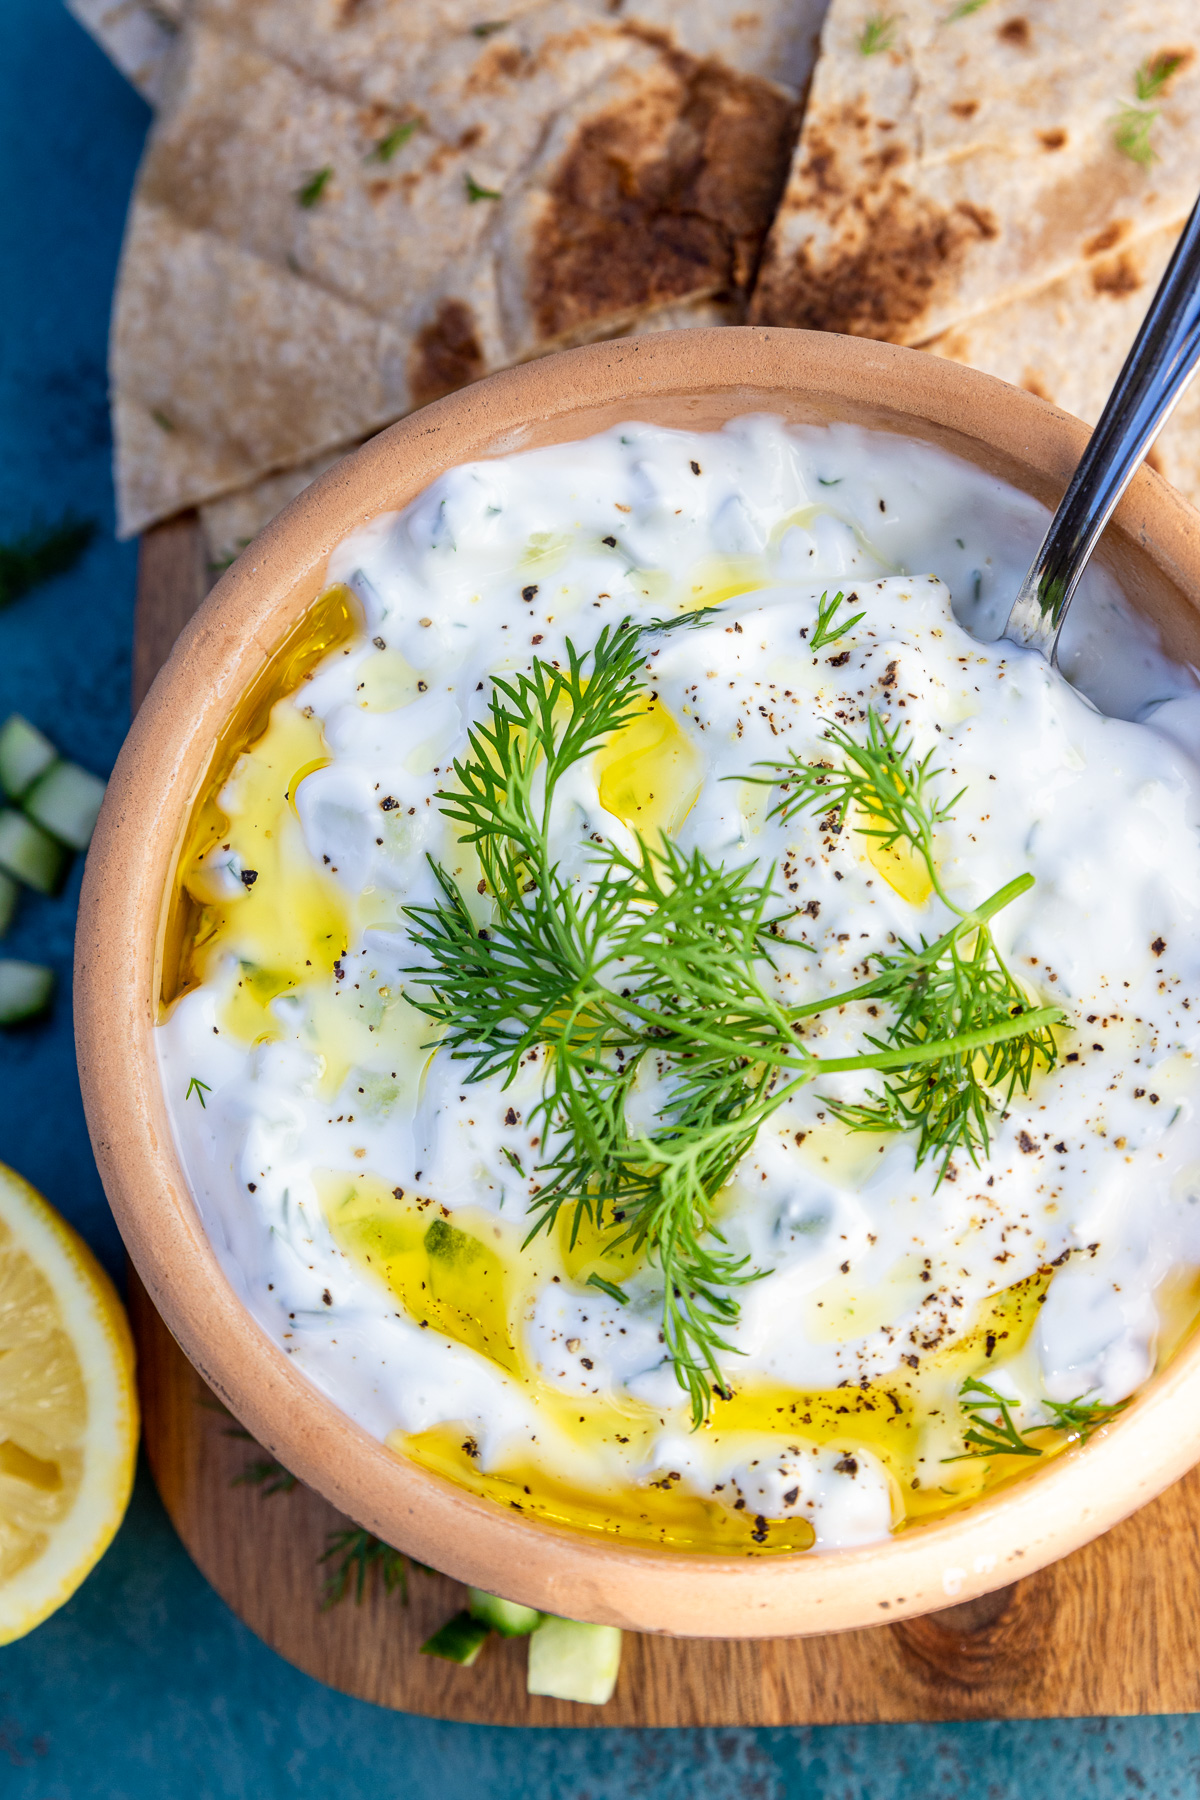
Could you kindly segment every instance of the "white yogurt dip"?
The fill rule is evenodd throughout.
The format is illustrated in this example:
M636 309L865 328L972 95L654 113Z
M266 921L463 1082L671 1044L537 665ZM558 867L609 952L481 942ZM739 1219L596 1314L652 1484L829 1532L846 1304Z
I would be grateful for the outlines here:
M358 623L272 711L194 827L180 874L191 899L187 977L156 1030L162 1077L184 1169L223 1269L255 1318L314 1383L375 1435L509 1505L640 1538L752 1553L868 1543L1032 1466L995 1450L998 1432L1048 1457L1137 1391L1191 1323L1200 1255L1200 1132L1195 1109L1200 1042L1200 700L1099 570L1076 605L1064 661L1079 687L994 633L1046 519L1037 503L934 448L846 426L795 428L758 416L703 435L632 424L588 441L462 467L339 546L328 575L356 596ZM595 850L670 835L680 852L770 875L786 937L806 943L761 966L766 990L785 1008L861 984L898 945L940 938L955 918L912 859L880 852L857 815L779 814L763 763L831 764L830 728L860 740L876 719L933 762L936 873L949 904L967 911L1020 874L1035 882L992 919L997 949L1032 1007L1060 1007L1056 1058L993 1114L988 1150L920 1160L914 1131L854 1132L834 1112L881 1093L879 1073L824 1074L773 1111L713 1204L729 1256L757 1278L731 1288L718 1395L699 1430L663 1339L661 1270L591 1232L572 1249L565 1226L526 1244L550 1152L536 1113L548 1059L534 1051L512 1079L472 1080L419 1010L410 908L438 901L431 857L458 883L484 931L494 902L440 801L493 699L492 679L589 652L604 629L712 607L688 627L642 637L640 666L655 715L576 764L554 804L553 856L581 897L593 890ZM821 1058L863 1055L895 1012L863 1000L809 1020L802 1044ZM841 589L840 634L813 650L820 609ZM652 1070L629 1100L648 1120L665 1101Z

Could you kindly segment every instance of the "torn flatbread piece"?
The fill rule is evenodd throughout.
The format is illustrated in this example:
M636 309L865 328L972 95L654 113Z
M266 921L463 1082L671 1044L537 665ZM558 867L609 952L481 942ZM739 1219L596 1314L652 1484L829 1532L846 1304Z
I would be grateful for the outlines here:
M666 310L742 305L786 170L796 126L796 92L813 54L822 0L765 0L742 11L705 3L670 16L659 0L611 11L607 0L552 0L485 22L459 1L191 0L137 187L119 277L112 346L119 524L123 533L359 439L418 405L487 373L560 346L636 329Z
M215 575L224 570L260 531L313 481L358 444L352 443L326 452L310 460L278 472L201 505L199 510L209 571ZM634 329L638 334L684 327L717 327L734 322L729 304L716 300L686 302L676 307L669 306L638 322Z
M902 9L873 8L861 0L832 0L804 124L783 199L771 232L750 311L756 322L834 330L913 345L1086 264L1096 242L1118 224L1130 241L1183 221L1195 197L1200 137L1200 17L1194 0L992 0L973 6L948 0L912 0Z
M1038 291L976 316L933 340L927 347L934 354L987 371L1048 400L1092 425L1096 422L1175 246L1179 232L1173 226L1128 244L1118 232L1079 269ZM1200 506L1200 385L1191 386L1146 459L1191 501Z
M97 42L117 68L151 106L158 103L167 56L182 21L182 0L85 0L65 0L69 11Z

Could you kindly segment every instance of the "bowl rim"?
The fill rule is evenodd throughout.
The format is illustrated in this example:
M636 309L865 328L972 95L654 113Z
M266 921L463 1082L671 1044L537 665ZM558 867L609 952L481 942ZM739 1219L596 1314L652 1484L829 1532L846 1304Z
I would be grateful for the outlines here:
M226 572L183 632L140 709L114 770L85 871L77 933L75 996L77 1052L88 1125L105 1189L133 1264L172 1334L216 1394L274 1456L358 1523L456 1578L548 1611L649 1632L718 1637L805 1635L886 1623L982 1595L1075 1550L1150 1500L1200 1459L1200 1335L1190 1341L1113 1425L1028 1478L971 1506L872 1545L828 1552L722 1557L626 1542L512 1513L387 1450L295 1369L237 1298L201 1228L174 1146L151 1035L163 892L218 730L255 672L320 589L329 554L351 530L408 502L449 466L589 434L609 423L649 416L701 430L751 410L798 418L853 418L938 443L1054 503L1089 436L1082 423L1029 393L929 353L837 334L729 327L666 332L566 351L491 377L400 421L329 470L276 518ZM1105 554L1174 649L1200 660L1200 516L1150 468L1136 476L1109 529Z

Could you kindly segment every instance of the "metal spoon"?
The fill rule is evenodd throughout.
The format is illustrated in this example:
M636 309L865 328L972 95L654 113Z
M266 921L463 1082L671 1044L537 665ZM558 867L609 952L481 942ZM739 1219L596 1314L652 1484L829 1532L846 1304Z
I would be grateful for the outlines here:
M1200 362L1200 204L1198 200L1078 466L1012 606L1002 635L1055 661L1059 634L1079 579L1104 528L1149 447L1177 403Z

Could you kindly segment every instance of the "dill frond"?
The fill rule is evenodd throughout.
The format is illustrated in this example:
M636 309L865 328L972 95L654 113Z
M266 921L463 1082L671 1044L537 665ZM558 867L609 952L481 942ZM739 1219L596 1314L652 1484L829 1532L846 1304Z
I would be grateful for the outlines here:
M295 192L295 200L303 209L311 209L320 201L335 172L330 164L311 172Z
M897 16L878 13L869 16L860 32L857 43L860 54L866 57L889 50L894 46L896 29L899 21Z
M1165 90L1173 76L1189 59L1184 53L1165 51L1149 59L1139 67L1135 74L1134 82L1137 101L1145 103L1158 98Z
M296 1476L286 1469L275 1458L265 1457L248 1464L242 1472L231 1480L230 1486L250 1485L258 1487L265 1496L271 1496L277 1493L293 1491L299 1484Z
M993 1086L1020 1085L1041 1055L1052 1060L1055 1008L1032 1009L995 954L987 921L1033 883L1022 875L968 913L953 904L938 885L933 838L955 802L940 803L932 790L941 773L872 713L865 745L836 727L827 734L841 765L770 764L784 817L806 806L865 813L857 828L888 846L903 840L924 860L954 922L941 939L884 955L859 987L798 1006L783 1006L770 979L777 956L812 947L788 936L770 871L753 863L728 868L670 842L596 843L583 884L565 879L553 859L549 831L556 793L568 771L637 714L643 699L647 636L696 622L687 614L667 625L607 628L587 654L567 643L565 668L534 661L531 673L496 676L487 717L471 731L467 755L455 764L456 785L436 796L444 814L479 857L491 917L482 926L451 875L433 863L439 898L404 910L420 963L406 969L407 997L438 1026L443 1050L467 1066L466 1080L511 1079L532 1051L544 1055L542 1093L531 1113L544 1149L531 1202L532 1237L569 1217L573 1243L585 1222L644 1258L662 1277L662 1339L698 1426L725 1385L719 1357L736 1353L728 1334L738 1318L737 1290L760 1274L728 1247L716 1223L716 1200L764 1124L789 1098L823 1074L874 1070L886 1078L869 1123L842 1109L856 1128L914 1131L921 1158L984 1145ZM857 1056L819 1059L797 1035L804 1019L871 996L895 1011L888 1035ZM658 1076L666 1097L649 1125L631 1125L628 1102L642 1072ZM840 598L823 611L828 628Z
M1159 116L1158 110L1125 104L1113 118L1114 144L1118 151L1143 167L1148 167L1158 158L1150 140L1151 131Z
M411 139L423 121L420 117L414 117L400 124L378 141L364 160L386 163Z
M833 1114L854 1131L915 1133L917 1162L940 1159L942 1179L960 1150L976 1164L990 1146L990 1119L1019 1092L1026 1094L1039 1067L1053 1067L1058 1054L1050 1023L1034 1020L1030 997L1010 973L994 942L989 919L1032 884L1032 877L1019 877L978 908L966 911L951 899L942 885L935 855L935 830L950 819L962 792L940 802L933 790L944 772L933 766L933 750L918 761L911 740L901 742L901 725L889 725L871 707L864 742L839 725L828 728L825 739L840 757L840 764L809 764L794 755L788 763L771 765L784 792L772 815L787 820L802 811L827 811L840 829L853 808L857 833L890 850L903 842L922 862L934 893L959 921L938 943L900 944L896 953L873 958L883 987L874 989L896 1007L885 1036L867 1038L878 1052L927 1051L937 1041L959 1044L944 1056L890 1072L878 1098L861 1104L829 1102Z
M503 198L502 193L498 190L489 189L476 182L470 173L465 173L464 178L464 188L468 202L473 204L480 201L497 201Z
M1095 1432L1108 1424L1130 1404L1128 1400L1109 1405L1080 1396L1066 1404L1043 1399L1042 1404L1052 1415L1051 1423L1031 1426L1022 1431L1013 1421L1012 1412L1017 1403L1001 1395L997 1390L974 1377L968 1377L959 1390L959 1403L969 1422L962 1436L968 1448L957 1455L941 1459L944 1463L1002 1455L1041 1457L1043 1449L1029 1441L1032 1435L1053 1430L1068 1434L1068 1439L1084 1444Z
M319 1565L332 1564L324 1583L321 1611L325 1611L340 1603L352 1592L356 1604L361 1604L370 1581L376 1577L381 1581L386 1596L399 1591L402 1604L408 1605L408 1574L411 1569L427 1573L431 1571L362 1528L351 1527L329 1535L326 1549L318 1559Z
M865 611L836 623L836 614L845 597L840 590L830 602L826 590L818 604L818 618L808 645L814 651L819 650L843 636L865 617Z

